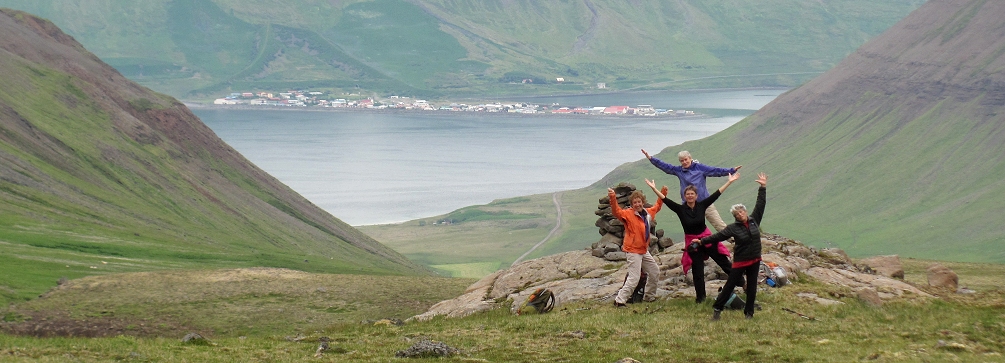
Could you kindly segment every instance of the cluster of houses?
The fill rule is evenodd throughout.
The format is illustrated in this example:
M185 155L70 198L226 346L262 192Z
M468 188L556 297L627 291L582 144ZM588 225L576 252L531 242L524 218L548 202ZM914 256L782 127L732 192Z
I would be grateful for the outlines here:
M368 109L387 109L441 111L505 113L538 114L603 115L671 116L682 116L695 115L694 111L660 109L654 108L650 105L639 105L635 107L624 106L578 107L563 107L557 104L546 106L527 103L488 103L473 105L453 103L438 106L431 104L426 100L395 96L379 101L369 98L354 100L326 97L325 92L299 91L289 91L276 94L265 92L242 92L232 93L228 96L214 100L214 105L240 105L261 106L347 108Z

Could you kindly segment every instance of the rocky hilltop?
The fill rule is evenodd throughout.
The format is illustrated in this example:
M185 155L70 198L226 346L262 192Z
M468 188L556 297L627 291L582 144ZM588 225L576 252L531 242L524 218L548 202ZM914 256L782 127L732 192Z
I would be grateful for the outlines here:
M507 269L498 271L485 277L468 287L462 296L433 305L427 312L411 318L417 320L427 320L437 316L460 317L501 307L509 308L515 313L537 288L549 288L556 296L558 305L584 301L607 305L622 285L627 273L625 262L613 263L601 257L594 256L590 249L562 253L523 262ZM844 287L851 293L872 304L882 304L885 300L927 298L932 295L903 280L903 271L896 255L855 263L840 249L817 249L805 246L801 242L768 233L761 241L764 261L775 263L784 268L791 283L798 283L799 276L807 276L821 282ZM668 248L661 252L651 251L659 264L661 273L657 294L659 299L694 298L693 283L689 272L685 275L681 267L682 252L678 243L677 248ZM709 259L706 263L706 291L714 292L725 283L726 275ZM823 304L839 303L822 297L807 296ZM955 289L955 284L940 284Z

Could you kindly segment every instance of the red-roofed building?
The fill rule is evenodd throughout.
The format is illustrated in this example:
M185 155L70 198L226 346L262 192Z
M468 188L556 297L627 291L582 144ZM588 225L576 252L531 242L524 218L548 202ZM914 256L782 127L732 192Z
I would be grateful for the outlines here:
M606 114L625 114L628 112L629 106L609 106L604 109L603 113Z

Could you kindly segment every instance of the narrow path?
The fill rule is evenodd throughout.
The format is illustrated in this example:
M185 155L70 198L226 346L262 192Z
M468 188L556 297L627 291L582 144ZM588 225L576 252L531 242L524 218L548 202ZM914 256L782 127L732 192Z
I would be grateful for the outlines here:
M562 217L562 211L560 203L558 198L561 196L561 192L554 192L553 195L553 202L556 208L557 214L556 220L556 224L545 238L536 244L523 254L515 260L511 266L513 266L519 263L531 253L542 245L557 233L561 229Z

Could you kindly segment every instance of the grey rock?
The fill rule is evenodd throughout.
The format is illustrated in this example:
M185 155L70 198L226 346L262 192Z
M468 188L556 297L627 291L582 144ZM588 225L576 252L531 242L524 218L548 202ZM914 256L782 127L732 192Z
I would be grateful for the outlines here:
M449 357L459 353L458 349L449 346L443 343L429 340L421 340L407 349L396 353L394 357L403 358L424 358L445 357Z

